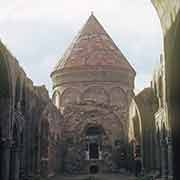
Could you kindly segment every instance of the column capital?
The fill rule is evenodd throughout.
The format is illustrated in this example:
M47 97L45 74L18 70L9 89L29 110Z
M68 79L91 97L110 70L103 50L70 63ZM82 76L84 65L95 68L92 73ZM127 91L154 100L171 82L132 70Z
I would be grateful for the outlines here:
M0 141L0 146L1 148L5 148L6 149L11 148L12 144L12 140L9 138L1 138Z

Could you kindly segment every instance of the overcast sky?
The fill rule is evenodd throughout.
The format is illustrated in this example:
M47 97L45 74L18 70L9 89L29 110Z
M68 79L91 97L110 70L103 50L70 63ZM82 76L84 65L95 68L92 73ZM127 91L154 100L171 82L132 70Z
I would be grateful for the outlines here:
M51 80L49 76L53 68L75 36L85 23L92 11L97 18L117 45L128 59L137 72L136 81L136 92L148 86L149 86L154 68L159 64L159 57L162 50L162 34L159 20L154 8L149 0L25 0L0 0L0 38L10 51L17 58L27 74L34 82L37 85L45 84L51 95L52 87Z

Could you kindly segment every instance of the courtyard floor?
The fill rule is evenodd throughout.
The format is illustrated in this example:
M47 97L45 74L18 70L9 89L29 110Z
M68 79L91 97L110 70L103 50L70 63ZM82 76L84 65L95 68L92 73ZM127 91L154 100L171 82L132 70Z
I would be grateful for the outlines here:
M86 175L70 176L58 176L50 178L50 180L136 180L136 177L132 176L117 174L99 174L95 175Z

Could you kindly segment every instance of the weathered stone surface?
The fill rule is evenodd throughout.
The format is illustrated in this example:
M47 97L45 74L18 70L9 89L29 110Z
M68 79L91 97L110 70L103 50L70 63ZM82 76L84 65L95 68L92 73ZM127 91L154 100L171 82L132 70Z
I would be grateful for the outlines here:
M137 145L140 147L140 153L138 154L142 160L144 169L147 171L154 171L158 175L165 179L172 176L172 150L171 143L167 140L171 138L171 130L170 123L168 115L166 95L165 67L164 62L163 56L161 55L160 65L156 71L154 72L153 79L151 83L151 88L146 88L135 97L131 104L130 108L129 135L129 141L134 146L133 154L134 152L134 158L136 158Z
M56 153L61 131L60 124L62 117L60 113L52 103L49 97L48 92L44 86L34 86L31 80L26 75L22 68L19 66L18 62L0 41L0 147L1 151L0 156L0 179L7 180L17 180L27 178L25 179L38 175L46 175L53 174L56 170L58 161L56 157ZM44 159L46 162L46 166L42 168Z
M134 82L135 72L126 59L94 16L92 14L78 36L62 58L51 75L53 82L53 102L60 110L64 116L64 120L62 124L62 139L65 147L64 156L64 171L70 173L86 173L91 172L91 168L96 168L101 172L111 172L125 166L120 161L121 153L127 154L128 126L128 108L133 95ZM93 148L98 150L97 155L95 152L91 153ZM95 132L93 135L88 133L90 130ZM98 157L92 158L95 153Z
M180 50L179 52L180 44L180 1L178 0L163 0L165 1L159 0L154 0L152 1L156 9L160 19L164 36L164 43L165 65L166 93L167 107L168 111L168 115L170 123L172 135L173 157L173 166L174 174L173 178L178 180L179 178L180 180L179 161L180 142L179 135L180 137L179 131L180 127L179 120L180 113L179 109L180 103L179 98L180 100L180 93L179 95L180 90L179 75L180 63L179 58L180 60Z

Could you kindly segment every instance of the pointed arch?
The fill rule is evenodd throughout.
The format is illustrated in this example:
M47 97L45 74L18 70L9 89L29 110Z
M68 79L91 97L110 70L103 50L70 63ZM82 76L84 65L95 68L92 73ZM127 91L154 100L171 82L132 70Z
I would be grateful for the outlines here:
M11 117L12 113L11 109L13 102L13 95L12 81L10 67L8 59L6 56L7 50L1 42L0 43L0 126L2 127L2 131L1 135L3 136L7 136L7 132L9 132L11 127Z
M60 98L60 105L61 107L65 107L66 105L80 102L80 95L81 93L78 89L74 88L69 88L65 89Z
M91 101L101 104L108 104L109 102L109 96L105 89L101 87L96 86L93 86L89 87L85 90L81 96L81 100L84 101Z

